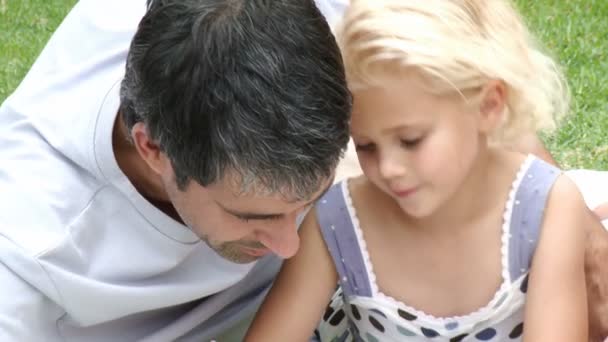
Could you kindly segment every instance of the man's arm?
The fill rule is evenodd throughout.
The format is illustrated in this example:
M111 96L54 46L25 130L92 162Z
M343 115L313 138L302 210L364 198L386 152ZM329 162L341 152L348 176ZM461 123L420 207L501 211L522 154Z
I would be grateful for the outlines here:
M589 307L590 341L597 341L608 336L608 233L602 225L595 224L582 227L586 232L585 259L586 283ZM608 203L608 172L591 170L570 170L565 173L574 181L584 197L588 208L595 208L595 214L602 220L608 219L608 205L603 203Z
M590 341L601 341L608 336L608 233L603 226L596 224L587 227L585 261L586 283L589 306L589 325ZM600 212L596 211L596 215L600 214L602 219L608 218L608 213L601 208Z
M13 272L0 261L0 291L2 298L0 301L0 341L50 341L55 339L58 335L56 324L58 318L63 315L63 310L43 294L26 282Z

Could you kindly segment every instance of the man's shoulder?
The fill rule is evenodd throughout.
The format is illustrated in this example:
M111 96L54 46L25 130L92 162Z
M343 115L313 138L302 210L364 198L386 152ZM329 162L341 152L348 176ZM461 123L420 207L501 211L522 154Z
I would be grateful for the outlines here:
M0 187L2 194L0 198L0 236L11 241L17 245L27 254L36 255L49 248L64 237L70 225L89 204L91 200L103 185L87 172L69 161L52 154L41 154L38 159L33 152L28 159L8 159L4 164L0 173Z

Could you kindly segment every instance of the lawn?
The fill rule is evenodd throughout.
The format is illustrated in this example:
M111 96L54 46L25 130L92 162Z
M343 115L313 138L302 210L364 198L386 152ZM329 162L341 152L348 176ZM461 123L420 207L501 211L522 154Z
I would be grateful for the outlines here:
M0 103L5 99L19 83L44 46L47 40L69 10L77 1L73 0L0 0Z
M557 57L567 74L573 96L572 113L556 134L544 137L547 145L561 165L568 168L582 167L608 170L608 141L605 137L608 129L608 19L608 0L515 0L533 30L548 49ZM54 29L76 1L72 0L0 0L0 103L16 87Z
M566 72L573 97L572 113L556 134L545 139L549 147L563 167L581 167L608 170L608 59L608 1L604 0L516 0L518 5L532 29L547 48L556 56Z

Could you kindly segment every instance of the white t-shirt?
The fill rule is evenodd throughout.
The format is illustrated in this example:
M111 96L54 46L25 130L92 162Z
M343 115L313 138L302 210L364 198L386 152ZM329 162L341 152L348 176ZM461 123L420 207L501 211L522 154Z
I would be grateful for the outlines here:
M266 257L256 263L245 265L231 263L218 256L185 227L158 210L139 194L118 167L111 146L111 134L119 103L118 90L130 41L145 10L145 1L99 0L80 0L55 33L19 87L0 107L0 271L0 341L135 341L206 340L230 341L219 336L255 311L280 264L277 257ZM319 6L334 17L330 1L319 0Z

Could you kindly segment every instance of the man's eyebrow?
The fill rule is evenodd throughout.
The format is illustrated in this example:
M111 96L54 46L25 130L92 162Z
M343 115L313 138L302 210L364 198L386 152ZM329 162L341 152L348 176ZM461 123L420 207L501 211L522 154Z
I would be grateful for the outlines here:
M245 212L235 211L227 208L220 205L225 211L234 216L244 220L273 220L282 218L285 215L281 213L265 213Z
M283 213L269 213L246 211L241 211L229 208L224 205L218 201L215 201L218 206L223 210L231 215L243 220L273 220L282 218L286 215Z
M216 202L223 210L234 216L244 220L273 220L282 218L286 215L282 213L266 213L244 212L238 211L227 208L220 203ZM326 188L314 199L306 203L304 207L308 206L319 200L321 198L328 192L332 185L334 180L332 177L332 180Z

